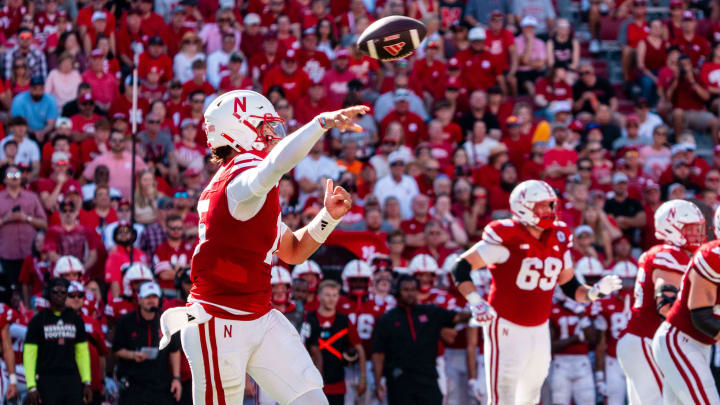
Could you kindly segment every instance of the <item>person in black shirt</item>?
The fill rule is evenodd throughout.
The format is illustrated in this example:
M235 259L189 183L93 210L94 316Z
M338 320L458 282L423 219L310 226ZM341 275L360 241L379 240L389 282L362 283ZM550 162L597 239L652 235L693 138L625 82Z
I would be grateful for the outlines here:
M82 318L72 308L65 308L69 281L61 278L52 278L46 286L43 295L50 303L50 307L42 310L32 318L28 325L23 354L28 392L27 401L28 405L72 405L87 404L92 401L90 355L87 336Z
M454 327L455 324L468 321L471 313L450 311L433 305L417 305L418 281L413 276L403 275L398 278L395 286L398 305L379 318L375 328L372 357L374 377L376 383L376 395L381 402L385 401L385 388L380 382L382 377L386 377L387 391L387 404L392 405L440 405L443 398L437 383L436 358L441 329Z
M180 346L178 334L174 335L169 346L161 351L157 349L161 338L159 302L161 291L159 285L153 282L146 282L141 286L138 294L139 300L139 309L129 313L119 319L111 348L118 358L117 366L120 394L119 405L167 405L176 403L180 399L182 392L180 372Z
M327 397L330 405L344 405L346 389L344 368L349 359L356 360L361 364L365 364L366 359L362 344L356 329L349 320L348 316L335 312L341 287L335 280L324 280L318 287L318 298L320 305L317 311L309 313L302 330L308 334L306 345L316 366L323 376L324 385L323 390ZM356 390L359 398L365 392L367 379L365 373L365 367L359 367L360 373L360 381Z
M594 67L589 63L580 64L579 70L580 78L572 87L573 93L573 109L576 113L585 112L594 115L598 106L602 104L608 105L613 112L616 111L618 102L613 88L607 79L596 77Z
M618 172L613 175L612 180L614 196L606 201L603 209L608 215L613 217L617 225L634 246L639 246L643 228L646 224L646 216L643 205L638 201L628 197L628 176L621 172Z

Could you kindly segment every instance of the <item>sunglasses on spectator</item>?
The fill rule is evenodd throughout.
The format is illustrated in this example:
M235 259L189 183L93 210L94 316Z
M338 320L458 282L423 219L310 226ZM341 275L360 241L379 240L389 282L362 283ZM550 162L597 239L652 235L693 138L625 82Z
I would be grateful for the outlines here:
M185 198L185 199L189 198L189 196L187 192L177 192L172 196L175 198Z
M10 171L6 173L6 177L9 178L20 179L22 174L20 171Z
M591 153L595 153L602 152L602 149L601 148L598 148L594 149L590 149L589 152Z
M720 181L720 177L709 177L705 180L708 181Z
M153 125L157 125L161 123L161 121L157 120L148 120L147 123Z
M401 161L395 161L391 163L390 162L390 166L402 166L405 164Z
M79 299L84 298L85 294L80 292L76 292L78 293L71 293L67 294L69 298L75 299Z
M60 209L60 212L64 214L71 213L75 212L74 211L74 209L70 208L63 208L65 209Z
M427 167L426 170L429 171L438 171L440 170L439 167Z
M231 21L231 19L227 18L222 18L215 20L219 23L226 23Z
M591 171L592 169L592 167L590 166L582 166L578 167L578 170L583 171Z
M162 210L172 210L176 207L172 204L168 204L159 208Z
M396 240L391 240L387 243L392 244L402 244L405 242L401 239L394 239Z
M169 230L174 231L182 231L183 229L183 227L181 226L177 226L173 227L168 227Z

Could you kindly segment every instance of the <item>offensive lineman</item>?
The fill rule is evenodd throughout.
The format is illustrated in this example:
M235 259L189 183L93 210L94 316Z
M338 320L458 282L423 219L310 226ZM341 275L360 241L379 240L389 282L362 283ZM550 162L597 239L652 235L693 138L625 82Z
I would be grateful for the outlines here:
M710 367L711 346L720 340L720 321L714 315L714 307L720 304L720 295L718 291L720 284L720 208L715 211L713 222L716 240L703 244L694 255L682 280L682 288L666 319L654 335L652 347L657 362L663 374L663 401L664 405L677 404L700 404L715 405L720 404L720 399Z
M681 284L681 279L692 254L706 240L705 220L698 208L692 202L681 200L671 200L662 204L654 213L655 235L665 244L655 246L641 255L638 265L639 269L635 284L633 305L631 317L616 346L617 358L626 376L629 401L631 405L649 404L656 405L662 401L662 373L659 371L652 352L652 340L655 333L676 297L677 292Z
M581 302L593 301L620 288L620 280L615 276L607 276L591 287L581 283L574 277L571 255L572 235L565 224L556 220L555 211L557 196L548 184L542 181L528 180L515 187L510 196L510 203L513 219L494 221L485 227L481 241L460 256L453 270L453 275L458 289L471 305L473 326L484 325L484 354L488 404L534 404L539 402L541 387L548 373L550 362L550 336L548 322L555 286L559 284L565 295ZM471 270L487 267L492 276L488 303L482 299L470 277Z
M282 223L277 185L281 177L301 161L328 129L359 131L363 129L352 122L353 117L370 111L366 106L358 106L320 115L284 139L283 122L268 99L253 91L239 90L226 93L214 100L205 113L205 128L213 158L223 164L199 198L198 211L200 216L199 239L191 264L192 287L188 307L171 309L162 315L163 337L161 348L165 346L174 332L181 331L182 346L192 368L194 404L201 405L242 404L246 372L254 379L262 389L282 405L329 404L322 390L322 378L303 345L300 336L280 312L271 308L270 270L274 253L287 264L301 264L322 244L352 205L349 193L328 179L322 211L305 227L293 232Z

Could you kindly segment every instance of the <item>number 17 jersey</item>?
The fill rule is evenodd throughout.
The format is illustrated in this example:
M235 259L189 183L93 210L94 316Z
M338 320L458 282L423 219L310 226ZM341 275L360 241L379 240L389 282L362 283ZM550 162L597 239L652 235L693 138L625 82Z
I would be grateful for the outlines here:
M481 241L474 247L488 267L492 277L488 301L500 317L521 326L536 326L542 324L548 320L551 312L553 292L559 275L563 269L572 267L572 260L570 252L572 245L572 233L562 221L556 221L554 226L543 231L539 239L534 237L523 224L511 219L492 221L485 227Z

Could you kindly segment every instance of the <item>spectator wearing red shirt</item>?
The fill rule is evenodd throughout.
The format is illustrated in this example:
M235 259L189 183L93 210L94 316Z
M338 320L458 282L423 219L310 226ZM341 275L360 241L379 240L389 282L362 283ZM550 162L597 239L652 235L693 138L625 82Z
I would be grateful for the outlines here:
M173 72L173 63L169 56L164 51L164 46L165 44L162 38L158 36L154 36L149 39L147 50L139 55L138 74L141 77L146 77L152 68L155 67L161 75L161 82L166 83L171 80Z
M356 78L355 74L349 70L349 60L350 54L346 49L341 49L336 52L336 57L333 64L333 69L328 71L325 75L323 79L326 90L328 103L331 109L336 109L340 108L349 91L348 86L348 82Z
M532 144L532 134L525 134L522 130L523 123L521 118L515 115L508 117L505 123L507 129L501 138L501 142L506 145L509 155L509 160L517 167L521 165L528 158Z
M663 26L661 20L652 20L649 26L649 33L642 41L638 42L636 50L636 62L638 71L642 74L640 81L643 96L654 106L657 102L657 76L660 70L665 64L667 57L667 51L668 43L663 38Z
M259 15L252 13L248 13L242 18L244 30L241 40L240 47L241 52L248 57L258 54L262 52L264 37L266 36L261 31ZM236 19L241 20L240 15Z
M107 185L96 185L93 201L93 208L89 210L80 210L79 215L79 220L80 224L91 230L95 230L99 235L103 235L103 231L106 225L118 221L115 209L111 206L110 187Z
M489 207L492 216L497 212L509 212L510 208L509 202L510 194L518 183L518 172L516 167L510 162L506 162L501 166L500 173L500 183L488 190L489 200Z
M634 72L633 67L633 62L635 61L637 45L647 37L649 30L646 20L646 0L633 0L632 15L630 19L626 21L620 29L619 41L622 43L622 66L624 78L626 82L632 81Z
M141 24L141 18L139 9L133 8L127 12L125 27L119 31L116 40L117 57L126 65L133 65L135 44L144 46L150 37Z
M311 82L307 95L300 100L295 110L295 118L301 123L305 123L310 121L320 113L331 110L326 93L324 81L320 80L321 81L311 81Z
M51 278L50 264L47 259L47 256L43 249L45 234L44 232L38 232L35 237L30 255L26 256L22 264L18 281L22 286L23 301L26 307L31 307L30 297L40 295L45 282Z
M696 29L697 24L695 16L691 10L684 10L682 17L682 35L672 41L672 44L678 46L682 53L689 56L693 66L700 66L708 57L710 53L710 44L707 39L697 34Z
M535 92L534 101L536 106L540 108L548 108L554 103L559 101L572 102L572 88L567 82L567 69L562 65L555 65L550 71L548 77L542 77L535 83Z
M252 79L262 84L264 82L266 74L276 67L280 65L282 57L285 53L285 49L281 48L275 32L271 31L266 34L266 35L262 43L262 51L254 54L245 54L250 56L250 64L252 75Z
M144 29L142 30L150 37L162 35L162 34L166 29L165 21L163 17L153 11L153 0L141 0L136 4L140 13L141 23ZM125 11L123 16L121 19L121 29L125 28L127 24L126 16L129 12Z
M73 188L79 192L81 188L80 184L71 176L70 169L70 156L66 152L60 151L55 151L52 155L52 172L48 178L38 180L37 188L40 199L44 207L48 212L52 212L56 210L61 196L68 192Z
M79 149L79 160L83 166L88 163L101 154L108 151L108 143L111 127L109 122L104 118L95 122L95 130L93 134L81 142Z
M675 134L683 133L684 128L688 127L695 131L710 133L714 141L718 139L718 131L720 127L720 122L713 114L705 109L705 104L710 98L710 92L700 84L697 76L694 72L692 59L687 55L682 55L677 62L676 73L673 68L664 71L665 75L661 80L665 93L665 98L671 102L673 110L672 117Z
M274 68L268 72L263 81L263 93L267 93L271 86L276 85L282 87L285 93L285 97L291 104L295 105L300 98L306 93L309 86L310 81L306 73L298 68L298 58L297 51L291 49L286 52L284 57L279 66Z
M109 110L117 91L118 84L115 75L104 71L104 56L101 50L96 49L91 52L90 67L82 76L83 80L91 85L92 91L92 98L102 110Z
M493 56L485 48L486 32L484 28L480 27L475 27L467 34L470 41L470 48L457 53L456 58L460 61L463 71L463 77L468 85L470 91L477 89L486 90L494 86L499 86L504 94L507 94L506 84L502 72L501 67L494 64Z
M504 163L508 161L508 147L503 143L499 143L491 148L488 158L488 163L477 169L473 169L472 176L474 184L479 185L488 190L493 187L500 184L500 169Z
M384 134L389 124L396 121L403 126L405 138L405 145L413 149L427 136L425 124L422 118L418 115L409 110L410 91L404 88L396 89L393 95L393 99L395 104L395 108L387 114L380 124L380 133Z
M228 69L221 73L221 78L219 84L219 91L224 92L234 90L252 90L253 84L251 78L244 74L242 69L244 60L243 56L239 52L234 52L229 56Z
M331 63L328 57L324 52L317 49L318 41L318 37L314 25L305 29L300 43L301 47L298 51L298 58L301 69L305 71L311 79L321 77L325 72L331 68Z
M423 194L418 194L413 198L411 203L412 217L401 222L400 227L405 237L405 251L402 255L407 258L413 257L418 249L425 247L425 227L430 219L429 210L430 212L430 198Z
M184 83L182 87L182 98L185 99L189 97L189 95L197 91L202 91L206 97L216 92L211 84L206 80L207 66L204 59L198 59L192 62L192 79Z
M85 93L78 97L78 101L79 113L74 115L70 118L72 125L72 136L75 141L80 142L91 137L95 130L95 123L102 118L100 115L95 114L95 103L91 93Z
M440 170L446 172L452 166L451 159L453 154L454 144L445 139L445 134L443 131L443 124L438 120L433 120L428 123L428 136L429 140L428 145L430 149L430 153L433 159L437 160L440 165Z
M60 256L69 255L79 258L83 263L85 270L90 269L95 263L97 259L97 249L95 245L95 239L90 234L91 231L78 223L78 210L73 201L67 199L60 202L60 224L51 226L47 232L44 246L44 250L48 252L48 259L54 264Z
M98 12L104 13L106 17L106 25L103 33L110 38L114 34L116 27L116 20L113 13L105 9L107 0L92 0L91 5L85 7L78 11L76 22L80 36L84 37L89 30L92 30L92 18L95 13Z
M552 135L555 141L555 146L546 151L543 158L544 170L546 174L545 181L552 187L562 192L565 187L566 180L568 176L576 173L577 169L578 155L576 151L568 146L568 128L563 124L554 124L552 128Z
M105 282L109 284L109 292L113 298L121 297L122 291L123 267L130 263L130 249L133 248L133 262L139 262L149 267L149 263L146 254L133 245L137 237L137 231L126 221L120 221L113 232L113 240L115 245L109 252L107 261L105 265Z
M152 261L155 274L159 284L163 290L164 295L169 294L173 297L176 293L174 284L177 273L186 268L190 267L190 263L193 253L193 244L184 240L183 235L184 226L182 218L178 215L172 214L166 218L166 226L168 238L156 248Z
M438 57L439 47L439 43L435 41L431 41L427 45L424 58L415 60L411 71L410 82L416 84L420 91L420 94L424 99L429 100L441 98L444 92L445 76L445 65Z
M503 12L496 9L491 12L489 20L488 29L486 32L485 47L492 56L493 64L497 65L502 72L507 72L508 81L514 81L514 77L517 66L517 54L514 37L510 31L504 27L505 23L505 16Z
M699 76L699 80L703 87L709 92L711 97L710 106L711 109L717 116L720 112L720 42L713 47L712 53L708 61L702 65Z

